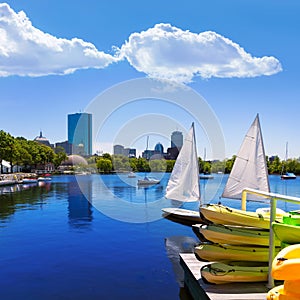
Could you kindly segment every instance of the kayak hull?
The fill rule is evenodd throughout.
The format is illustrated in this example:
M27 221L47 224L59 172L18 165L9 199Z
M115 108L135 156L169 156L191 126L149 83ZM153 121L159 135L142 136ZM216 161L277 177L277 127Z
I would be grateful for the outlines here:
M247 227L235 225L220 225L211 224L207 225L203 224L197 224L193 225L193 229L196 234L199 238L202 237L206 240L214 243L225 244L229 241L231 245L250 245L269 246L269 230L262 229L253 227ZM280 246L280 241L276 238L275 242L275 246ZM197 231L199 232L199 236L198 236Z
M225 244L225 245L204 243L195 247L194 252L196 256L199 260L206 261L216 261L220 262L237 261L242 261L263 262L268 262L269 256L269 248L267 247L250 246L230 245ZM276 248L276 253L278 253L280 249Z
M208 204L208 205L200 207L200 215L205 219L211 222L216 224L231 225L239 225L243 226L256 227L266 229L270 228L270 214L263 214L255 212L241 210L232 208L218 204ZM282 222L282 214L276 216L276 221Z
M268 266L262 264L259 266L242 266L233 264L215 263L211 263L201 268L201 276L204 281L208 283L215 284L223 284L235 282L264 282L268 280Z

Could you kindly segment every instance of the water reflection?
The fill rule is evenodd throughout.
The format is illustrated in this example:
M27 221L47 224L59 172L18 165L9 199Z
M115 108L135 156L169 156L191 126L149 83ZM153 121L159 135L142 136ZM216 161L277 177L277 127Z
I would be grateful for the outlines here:
M11 216L17 211L21 209L36 209L41 208L44 203L44 201L49 195L51 191L51 184L47 183L46 185L30 184L17 184L0 188L0 221L2 224L6 223Z
M76 229L82 229L86 230L91 228L91 223L93 219L92 212L93 214L92 206L91 201L92 203L92 182L89 176L80 181L79 185L77 181L69 182L67 187L68 191L67 196L68 194L68 214L69 222L70 226ZM84 191L84 194L81 192Z

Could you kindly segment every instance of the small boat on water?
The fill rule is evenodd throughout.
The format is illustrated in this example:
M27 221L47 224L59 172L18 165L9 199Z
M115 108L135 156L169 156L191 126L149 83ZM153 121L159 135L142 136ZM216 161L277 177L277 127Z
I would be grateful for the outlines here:
M190 209L174 208L163 208L162 211L163 213L163 217L186 225L191 225L201 223L203 223L203 220L200 215L199 211L189 210Z
M24 184L37 183L38 181L38 179L36 178L23 178L21 181L22 184Z
M264 282L268 280L268 266L264 263L254 263L256 264L247 263L240 265L237 261L236 263L232 262L227 264L223 263L215 262L216 263L207 264L201 268L201 277L204 282L214 284L223 284L235 282Z
M140 186L148 186L155 185L160 183L160 180L156 179L157 178L149 177L145 176L144 179L139 179L137 183L139 187Z
M3 186L12 185L16 183L16 180L6 179L2 179L4 180L0 180L0 186Z
M287 173L281 175L281 179L285 180L296 179L296 175L295 174L291 172L287 172Z
M214 179L214 176L210 174L200 174L199 177L201 179L207 180L210 179Z
M194 128L194 122L186 136L182 147L177 158L170 177L167 185L165 197L168 199L183 202L191 202L200 201L200 194L199 171L198 161ZM175 221L182 223L189 223L189 225L204 222L200 216L200 213L192 210L175 208L163 208L163 216Z
M136 178L136 176L134 172L130 172L128 175L128 178Z
M41 176L36 179L39 181L51 181L52 179L50 174L46 174L43 176Z

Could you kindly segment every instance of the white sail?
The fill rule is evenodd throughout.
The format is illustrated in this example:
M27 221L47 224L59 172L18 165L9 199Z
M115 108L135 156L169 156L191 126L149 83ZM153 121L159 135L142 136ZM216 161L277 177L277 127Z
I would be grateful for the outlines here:
M171 199L179 201L188 202L196 201L200 200L199 170L194 130L194 124L192 124L191 128L186 136L182 147L177 158L166 189L166 193L165 198Z
M246 135L237 156L231 172L224 190L222 196L226 198L241 199L242 192L244 188L251 188L268 192L270 191L269 184L267 167L262 135L259 119L259 116L257 115ZM248 195L247 199L252 200L260 200L255 196Z

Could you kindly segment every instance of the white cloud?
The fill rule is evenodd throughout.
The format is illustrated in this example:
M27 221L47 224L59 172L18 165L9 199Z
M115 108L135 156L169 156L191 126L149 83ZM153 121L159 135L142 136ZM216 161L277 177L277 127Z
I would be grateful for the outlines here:
M222 78L239 77L252 77L276 74L282 70L280 62L276 58L264 56L260 58L254 57L244 51L242 47L228 39L214 32L208 31L197 34L174 27L169 24L158 24L148 30L138 33L132 33L127 41L119 48L113 47L115 54L111 55L98 50L94 45L77 38L70 40L53 36L34 27L23 11L17 13L11 9L7 3L0 3L0 77L13 75L26 76L43 76L51 74L62 75L72 73L79 69L95 68L99 69L104 68L112 63L125 59L137 70L144 73L153 78L170 80L180 83L189 83L196 75L203 78L218 77Z
M276 74L282 70L280 62L275 58L266 56L259 58L253 57L237 44L231 41L231 40L211 31L204 32L197 34L174 27L169 24L157 24L154 27L139 33L132 33L127 41L120 49L121 56L127 59L132 66L139 71L145 73L150 77L161 79L168 79L186 83L191 81L194 76L200 76L204 78L217 77L221 78L240 77L252 77Z
M66 74L73 73L76 69L97 68L104 68L113 62L117 61L118 58L97 50L94 45L77 38L74 38L70 40L59 38L43 32L34 27L23 11L16 13L5 3L0 3L0 76L18 75L23 76L40 76L52 74Z

